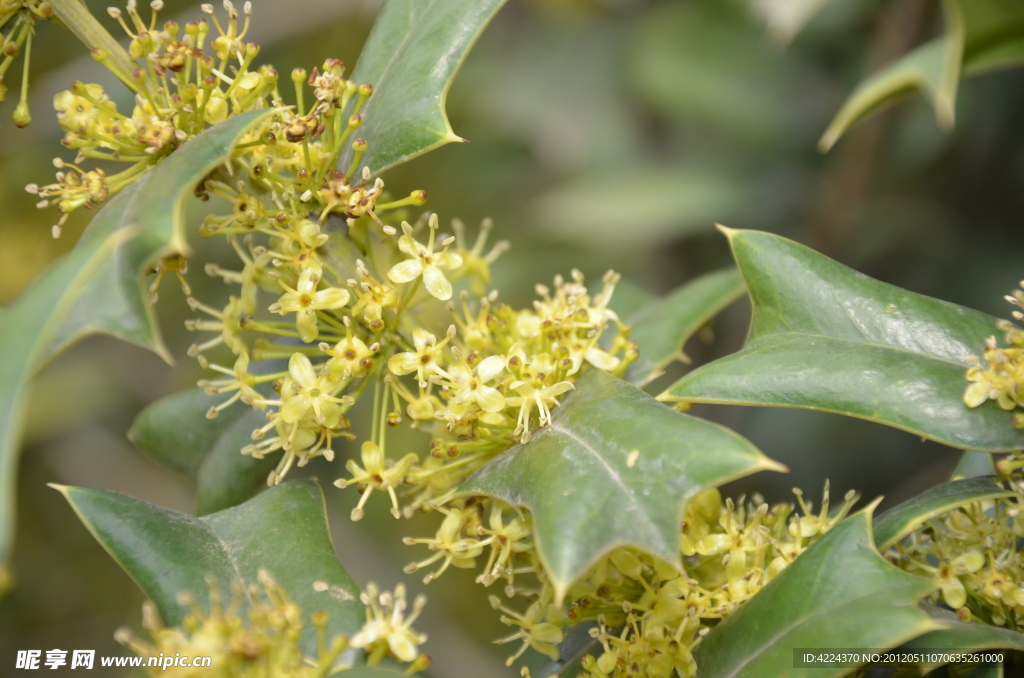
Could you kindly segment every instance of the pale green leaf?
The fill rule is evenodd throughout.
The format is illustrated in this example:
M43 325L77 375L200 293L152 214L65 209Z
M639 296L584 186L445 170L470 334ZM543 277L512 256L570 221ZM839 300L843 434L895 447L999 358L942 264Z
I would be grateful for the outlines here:
M15 521L17 461L24 411L26 387L42 357L46 346L79 297L84 286L117 245L130 232L126 231L79 246L53 264L32 283L11 306L1 309L0 341L3 351L0 361L0 595L10 583L12 575L8 569Z
M618 546L631 545L680 566L678 538L683 504L699 491L761 470L782 469L739 435L716 424L668 409L635 387L596 369L585 374L555 413L551 427L536 432L528 443L516 446L488 464L465 482L460 492L494 496L510 504L528 508L533 516L537 547L559 597L602 556Z
M855 514L834 527L789 565L784 571L710 632L694 652L701 678L763 678L771 675L792 678L838 678L850 672L848 667L794 668L794 650L801 648L892 648L945 625L918 608L918 602L936 588L930 581L903 572L884 560L873 545L869 511Z
M979 476L994 475L996 472L994 463L991 455L986 453L966 450L955 468L951 476L951 480L956 480L964 478L971 478Z
M661 398L695 402L801 408L839 413L893 426L954 447L987 451L1024 449L1024 430L1014 429L1011 414L991 401L970 409L961 400L966 387L967 356L982 352L986 338L994 333L998 319L983 313L910 292L872 279L788 239L762 232L727 230L734 255L752 298L753 315L746 343L740 351L692 371L670 388Z

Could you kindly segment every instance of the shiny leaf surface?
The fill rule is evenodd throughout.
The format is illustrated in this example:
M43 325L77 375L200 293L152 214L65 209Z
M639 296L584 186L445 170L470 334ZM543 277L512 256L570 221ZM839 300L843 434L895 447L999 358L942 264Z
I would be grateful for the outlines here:
M987 451L1024 449L1024 431L1013 428L1012 415L991 401L972 409L963 404L968 355L980 352L998 319L983 313L907 291L865 276L788 239L761 231L726 231L751 297L754 314L747 339L741 351L694 370L670 388L661 398L681 401L802 408L835 412L893 426L954 447Z
M601 556L616 547L629 544L680 565L678 537L683 504L699 491L760 470L782 469L736 433L713 423L671 410L634 387L599 370L592 370L582 377L554 414L552 426L536 432L529 442L510 449L469 478L460 489L464 493L486 494L532 511L537 545L559 596Z
M374 86L374 93L362 111L366 121L357 133L370 144L361 162L376 175L409 159L454 141L463 141L452 129L445 111L447 93L464 59L481 33L506 0L388 0L379 14L352 76L356 82L368 82ZM348 160L342 159L342 166L347 167Z
M794 668L794 648L862 647L892 648L944 625L919 608L917 603L935 587L927 580L902 572L883 559L873 545L869 512L860 512L841 522L810 547L770 583L709 633L694 653L701 678L761 678L767 676L837 678L850 672L850 668Z
M931 616L949 627L927 633L907 643L901 648L911 652L960 652L978 650L998 649L1024 651L1024 635L1010 629L979 623L963 623L958 620L955 613L940 607L926 604L922 606ZM922 671L934 669L944 663L922 664Z

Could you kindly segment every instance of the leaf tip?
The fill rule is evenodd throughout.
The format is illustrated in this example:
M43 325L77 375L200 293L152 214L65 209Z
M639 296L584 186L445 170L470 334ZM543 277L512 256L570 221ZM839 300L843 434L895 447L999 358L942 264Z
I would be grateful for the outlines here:
M874 512L877 507L882 501L884 499L884 495L880 495L873 501L863 508L861 512L866 514L870 520L873 516Z
M715 227L724 235L731 240L738 231L738 229L733 229L725 226L719 223L714 223Z
M788 473L792 470L786 465L776 461L766 456L762 455L761 462L761 470L770 471L774 471L782 473Z
M47 486L59 492L67 498L70 489L70 486L60 484L56 483L47 483Z

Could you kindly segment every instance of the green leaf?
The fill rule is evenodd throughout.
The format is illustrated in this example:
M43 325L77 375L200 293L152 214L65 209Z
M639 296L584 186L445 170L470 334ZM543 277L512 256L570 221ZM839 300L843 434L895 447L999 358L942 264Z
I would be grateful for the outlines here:
M211 420L206 417L207 410L223 398L211 397L200 389L193 389L166 397L146 407L135 419L128 435L140 450L159 463L183 474L197 483L195 514L201 516L234 506L248 500L266 485L267 474L278 464L275 458L255 459L251 456L241 454L240 450L251 443L251 432L265 423L263 413L250 407L235 405Z
M962 456L951 476L951 480L956 480L996 474L995 466L991 455L985 453L968 450L963 452Z
M819 142L820 150L828 150L849 127L859 120L916 91L925 95L933 105L940 126L949 129L953 124L956 95L960 78L1024 64L1024 5L1007 0L945 0L944 5L947 28L946 34L915 49L859 85L840 109Z
M516 446L477 472L459 489L462 493L485 494L532 511L538 550L560 601L567 588L603 555L617 547L630 544L681 567L678 542L682 505L699 491L760 470L783 470L782 466L768 459L743 437L716 424L668 409L636 388L599 370L587 371L554 414L552 425L537 432L528 443Z
M1024 431L1013 428L1012 415L990 401L972 410L961 401L966 385L967 356L982 351L986 338L995 332L996 317L903 290L872 279L792 241L766 232L725 230L752 299L753 315L747 341L741 351L691 371L660 397L679 401L800 408L835 412L893 426L956 448L990 451L1024 449Z
M206 577L212 576L223 596L230 595L232 585L241 584L247 597L250 586L256 584L259 570L266 570L302 610L306 618L319 608L329 613L328 638L340 633L350 635L357 631L365 620L358 587L338 561L329 534L322 491L313 480L288 481L261 494L242 505L200 518L171 511L110 491L56 485L92 534L155 604L165 624L179 626L189 610L177 602L178 593L190 592L202 609L208 607L209 599ZM305 653L316 654L316 630L308 622L303 629L302 646Z
M631 338L640 345L640 358L627 369L626 380L642 387L662 375L666 366L677 360L690 362L682 350L689 338L715 316L741 296L745 288L742 278L737 270L730 268L706 274L682 286L666 297L647 305L626 321L631 325Z
M187 255L189 251L182 214L185 199L208 173L226 160L238 138L249 128L270 112L253 111L238 115L203 132L162 161L144 177L108 201L83 234L77 247L108 237L112 233L130 226L134 228L134 237L118 248L97 272L53 338L44 359L48 359L84 336L104 333L152 350L169 362L171 358L162 340L148 296L141 279L142 274L162 258L174 253Z
M449 88L468 52L505 0L387 0L379 15L351 77L358 82L368 82L374 86L374 93L363 110L365 124L357 133L370 144L360 163L377 174L405 161L451 142L464 140L454 133L444 110Z
M935 619L949 627L927 633L912 640L899 648L911 652L958 652L1002 649L1024 651L1024 635L1012 630L980 623L964 623L959 621L955 613L937 606L924 604L922 608ZM936 668L944 663L932 663L922 665L922 672Z
M0 595L9 587L13 575L7 570L15 523L17 460L24 412L26 388L40 361L43 350L66 315L78 299L83 286L122 238L130 233L126 231L101 240L97 239L76 248L48 268L11 306L0 309L0 346L4 347L0 359Z
M812 545L770 583L710 632L694 652L701 678L759 678L767 676L830 678L846 675L850 668L794 668L794 653L796 648L849 647L892 648L942 626L916 604L936 587L928 581L901 571L881 558L873 544L869 509L845 519Z
M896 543L928 520L969 503L993 498L1011 496L1014 492L1000 486L995 477L985 476L951 481L935 487L879 515L874 523L874 531L877 547L883 551Z

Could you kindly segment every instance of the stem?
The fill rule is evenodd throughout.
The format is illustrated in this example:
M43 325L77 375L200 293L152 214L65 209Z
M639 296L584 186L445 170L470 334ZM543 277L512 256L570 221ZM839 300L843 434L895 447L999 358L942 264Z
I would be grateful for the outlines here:
M131 83L131 77L136 67L127 53L118 42L95 18L88 10L82 0L50 0L55 15L66 28L90 50L97 49L103 50L109 58L107 65L118 77L127 83Z

